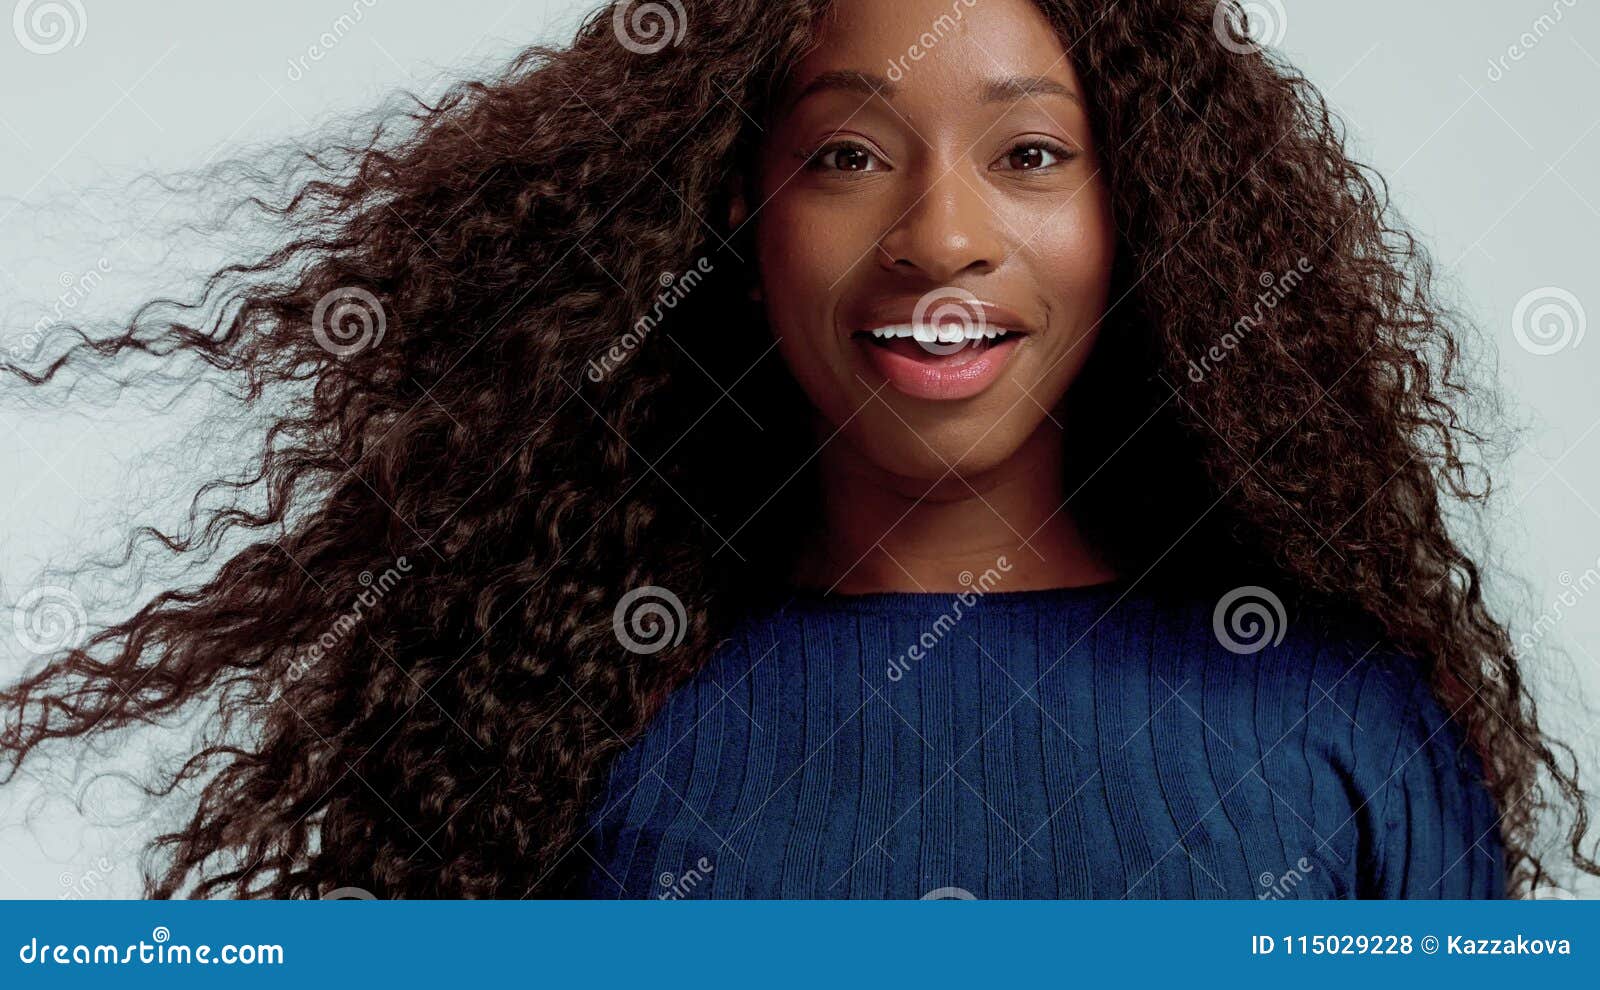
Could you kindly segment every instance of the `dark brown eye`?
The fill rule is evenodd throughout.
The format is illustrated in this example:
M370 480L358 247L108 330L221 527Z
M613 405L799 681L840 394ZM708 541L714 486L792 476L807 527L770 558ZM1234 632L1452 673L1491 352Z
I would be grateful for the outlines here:
M827 147L815 153L811 158L809 164L811 168L821 171L834 172L862 172L882 170L883 164L869 149L857 144L840 144Z
M1041 140L1033 140L1017 145L991 167L998 170L1035 171L1042 171L1071 160L1076 157L1076 153L1064 147Z
M836 167L843 171L862 171L870 168L871 156L865 149L857 147L841 148L835 152L836 158Z
M1014 150L1010 153L1009 158L1010 166L1015 169L1026 170L1041 168L1046 164L1046 152L1041 148L1036 146Z

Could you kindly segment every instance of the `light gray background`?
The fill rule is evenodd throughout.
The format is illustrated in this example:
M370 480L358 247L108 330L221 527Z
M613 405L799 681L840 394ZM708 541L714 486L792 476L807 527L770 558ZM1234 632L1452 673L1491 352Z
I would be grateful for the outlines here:
M1596 778L1594 720L1572 701L1579 689L1600 696L1600 592L1572 592L1600 567L1600 330L1587 325L1600 317L1600 56L1600 0L1287 0L1277 48L1316 81L1347 122L1358 154L1388 179L1404 217L1433 249L1446 290L1484 330L1482 357L1513 399L1509 413L1528 428L1500 477L1503 496L1490 520L1495 564L1527 585L1518 632L1540 629L1540 689L1553 729L1578 745L1592 786ZM566 40L591 4L566 0L284 0L248 5L199 0L81 0L72 43L52 54L30 53L16 39L8 16L0 28L0 237L0 348L10 348L90 270L102 272L73 315L113 316L159 289L181 289L190 273L241 248L249 237L173 238L188 201L130 181L141 172L185 170L281 138L306 135L334 114L365 109L401 86L436 96L452 77L490 70L526 42ZM129 403L72 412L27 409L4 395L0 389L0 606L45 581L39 568L117 545L119 511L131 504L170 505L206 466L231 464L223 440L180 447L190 419L208 417L203 402L162 416ZM0 789L0 897L121 896L137 892L134 831L151 826L113 780L95 783L76 806L65 763ZM1566 345L1553 354L1533 354L1512 332L1518 302L1549 286L1572 294ZM15 677L25 658L0 613L0 676ZM1493 590L1502 598L1520 590L1497 573ZM357 21L326 44L346 15ZM74 588L91 602L97 589Z

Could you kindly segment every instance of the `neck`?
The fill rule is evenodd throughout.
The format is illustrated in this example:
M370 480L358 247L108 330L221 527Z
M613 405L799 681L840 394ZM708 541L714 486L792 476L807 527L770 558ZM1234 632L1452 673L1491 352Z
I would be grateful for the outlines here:
M1065 503L1063 487L1063 438L1061 429L1047 418L1013 456L990 470L963 477L952 471L937 481L899 477L880 469L845 441L829 444L818 458L823 504L821 533L803 552L794 577L799 585L852 595L889 591L960 592L988 574L996 590L1031 590L1078 586L1111 580L1116 575L1085 538Z

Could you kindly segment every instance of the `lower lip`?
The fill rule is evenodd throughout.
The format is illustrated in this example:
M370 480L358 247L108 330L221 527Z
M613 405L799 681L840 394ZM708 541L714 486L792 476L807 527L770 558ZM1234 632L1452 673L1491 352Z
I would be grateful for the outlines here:
M1007 339L985 349L981 353L958 366L943 357L925 361L902 355L874 343L868 337L857 337L854 342L865 351L868 360L890 385L902 393L915 398L950 401L971 398L981 393L997 380L1022 339L1022 334L1012 334Z

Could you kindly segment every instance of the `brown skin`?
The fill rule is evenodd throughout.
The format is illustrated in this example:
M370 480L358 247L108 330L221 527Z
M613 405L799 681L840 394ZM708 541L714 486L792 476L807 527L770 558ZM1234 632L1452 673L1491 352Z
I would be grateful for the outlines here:
M794 71L760 155L758 243L761 291L781 355L815 408L825 524L798 567L797 581L842 592L960 590L960 572L980 573L1007 558L1006 590L1082 585L1112 577L1064 508L1061 399L1083 366L1106 308L1115 237L1109 201L1078 79L1054 30L1028 0L991 0L963 10L961 21L917 61L906 55L928 25L951 13L950 0L867 0L838 7L815 48ZM915 398L888 387L851 336L851 314L885 298L912 300L951 287L1011 309L1030 325L1000 378L978 396L953 402Z

